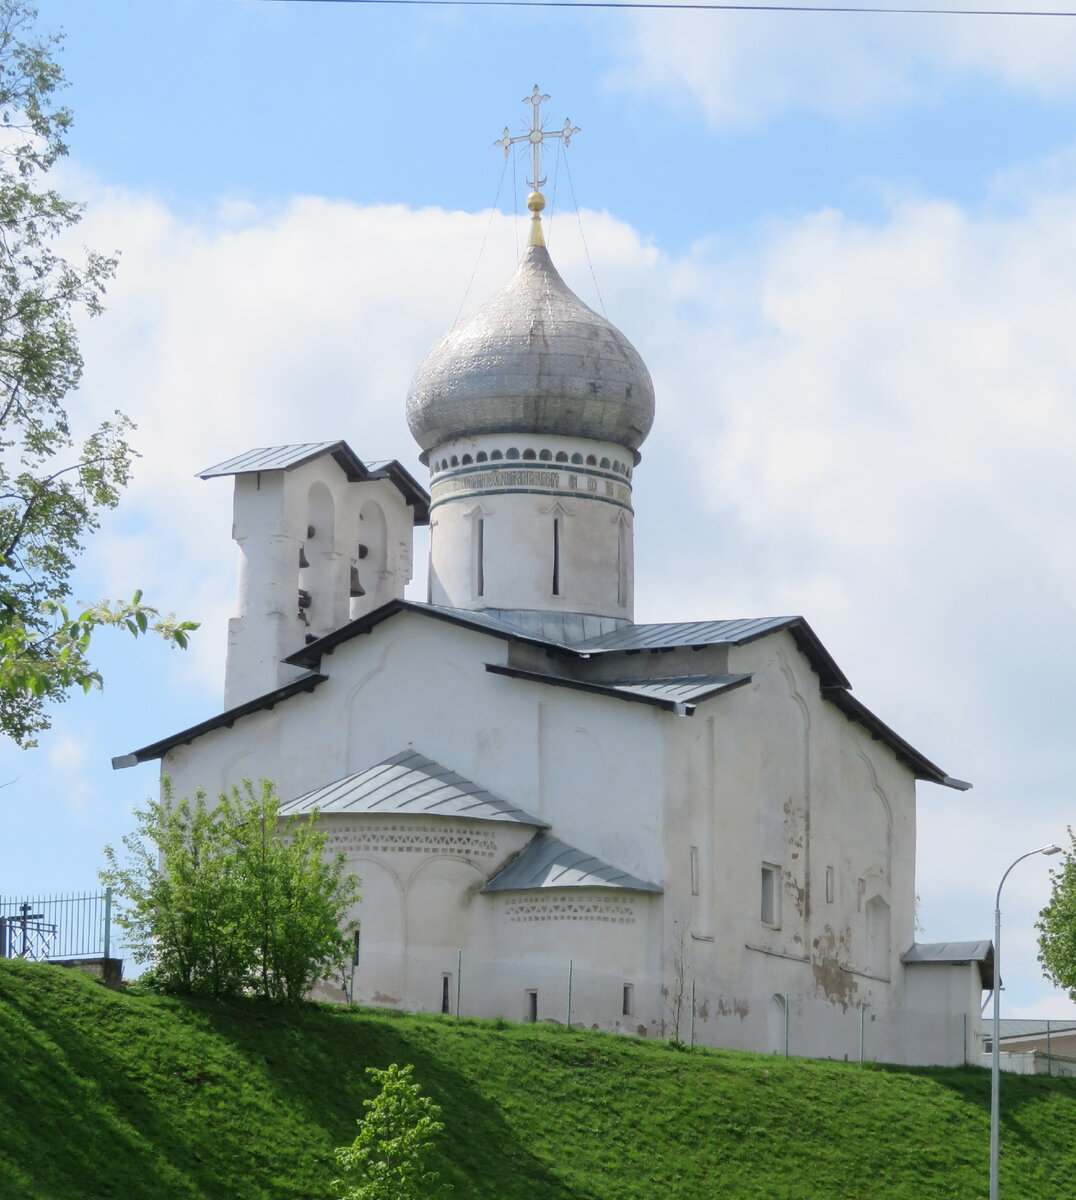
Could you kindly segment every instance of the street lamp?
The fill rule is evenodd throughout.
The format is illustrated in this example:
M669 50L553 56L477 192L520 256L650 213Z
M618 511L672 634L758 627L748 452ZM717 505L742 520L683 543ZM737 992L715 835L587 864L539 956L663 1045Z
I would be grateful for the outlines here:
M992 1042L991 1084L990 1169L989 1200L998 1200L999 1128L999 1053L1001 962L1000 948L1001 926L1000 898L1002 888L1009 874L1018 863L1037 854L1053 855L1061 852L1061 847L1052 843L1023 854L1013 861L1003 875L997 891L995 909L993 1034Z

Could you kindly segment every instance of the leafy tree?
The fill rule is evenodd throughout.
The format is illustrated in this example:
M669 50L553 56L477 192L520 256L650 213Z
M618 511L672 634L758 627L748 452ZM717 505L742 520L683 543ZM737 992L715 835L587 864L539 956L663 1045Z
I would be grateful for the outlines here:
M83 365L74 323L78 313L98 314L105 284L114 272L117 259L88 251L81 263L70 262L56 252L56 241L81 219L81 206L48 187L49 171L68 150L65 139L72 120L70 110L56 101L66 81L53 56L61 38L35 36L32 27L37 12L23 0L0 0L0 730L25 747L49 724L45 701L61 701L74 686L88 690L102 681L88 658L92 634L101 624L125 627L137 635L152 627L181 647L194 624L159 618L137 595L129 604L98 603L73 616L67 609L71 573L88 535L98 527L100 512L115 506L128 479L133 453L127 441L132 423L118 412L77 445L64 402L80 381Z
M443 1130L440 1107L429 1097L422 1095L420 1086L412 1080L413 1066L393 1063L383 1070L369 1066L366 1071L381 1088L372 1100L363 1101L366 1115L358 1121L359 1131L352 1145L335 1149L337 1163L348 1178L333 1181L341 1200L433 1200L451 1190L450 1185L440 1184L438 1173L427 1169L437 1137Z
M1066 853L1061 866L1050 871L1053 889L1050 901L1041 911L1036 927L1039 932L1039 960L1047 977L1057 986L1065 990L1076 1001L1076 835L1070 825L1068 831L1072 849Z
M105 847L106 868L99 874L119 897L118 924L125 930L136 962L152 962L154 981L165 991L223 997L252 992L273 1000L300 1001L318 980L344 969L354 925L346 922L347 911L358 898L358 879L346 870L344 856L324 857L326 837L316 830L316 816L279 821L277 794L268 780L257 793L250 782L221 795L212 808L202 792L176 803L166 780L161 799L136 812L138 831L124 838L127 857L124 863L110 845Z

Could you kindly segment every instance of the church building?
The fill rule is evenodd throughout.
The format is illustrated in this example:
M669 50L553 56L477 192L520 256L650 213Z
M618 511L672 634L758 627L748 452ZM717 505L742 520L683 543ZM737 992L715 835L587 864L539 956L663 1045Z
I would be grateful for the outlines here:
M234 479L233 536L240 549L238 613L230 622L223 712L114 761L118 768L158 759L177 796L228 789L245 778L276 782L283 816L317 812L332 851L343 851L362 883L353 980L325 982L319 996L415 1010L579 1024L601 1030L784 1053L916 1063L978 1061L981 990L993 985L990 943L915 943L916 782L965 789L856 700L842 671L802 616L637 624L634 609L633 479L656 410L653 383L639 354L619 330L580 301L560 277L543 242L538 154L543 140L578 130L542 131L537 88L529 141L535 156L529 245L506 288L439 339L419 365L407 395L407 419L429 473L428 492L399 461L366 462L344 441L256 448L201 472L202 479ZM427 600L404 599L413 571L413 529L430 525Z

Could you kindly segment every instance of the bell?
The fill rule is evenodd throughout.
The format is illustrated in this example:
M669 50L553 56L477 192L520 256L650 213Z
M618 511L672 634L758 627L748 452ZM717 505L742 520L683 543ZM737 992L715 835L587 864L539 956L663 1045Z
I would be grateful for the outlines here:
M299 569L308 568L310 564L305 554L305 548L301 543L299 550Z
M355 598L365 595L365 590L361 585L357 568L354 564L350 566L350 597Z

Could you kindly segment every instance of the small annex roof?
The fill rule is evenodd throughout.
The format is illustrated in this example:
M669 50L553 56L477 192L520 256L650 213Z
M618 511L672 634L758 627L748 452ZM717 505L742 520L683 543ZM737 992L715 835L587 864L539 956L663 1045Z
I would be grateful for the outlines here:
M344 440L323 442L291 444L253 449L198 472L197 477L204 479L278 470L289 471L324 455L330 455L344 473L349 482L386 479L393 483L415 511L415 525L428 524L430 496L398 460L379 460L366 465Z
M598 694L604 694L651 705L683 715L692 714L697 704L721 693L733 690L749 682L751 674L691 675L653 679L627 679L615 681L589 681L553 674L487 663L485 668L488 672L539 683Z
M508 822L546 829L546 823L437 762L409 748L369 768L310 791L279 806L279 816L286 817L308 814L316 810L324 815L365 814L432 816Z
M548 833L540 833L497 874L493 876L482 890L487 893L497 892L573 888L601 888L661 894L663 888L612 866L565 843Z
M1052 1035L1068 1035L1076 1032L1076 1018L1042 1019L999 1018L999 1029L1001 1041L1016 1038L1043 1037L1048 1033ZM984 1025L984 1035L990 1038L992 1030Z
M159 741L125 755L112 757L112 769L121 769L159 758L178 745L188 743L219 728L231 728L236 721L255 712L273 708L276 704L300 693L313 691L315 687L327 680L328 676L315 672L310 672L282 686Z
M907 966L922 965L949 965L978 964L983 988L990 989L994 987L994 945L990 940L926 943L913 943L912 947L901 956L901 962Z

